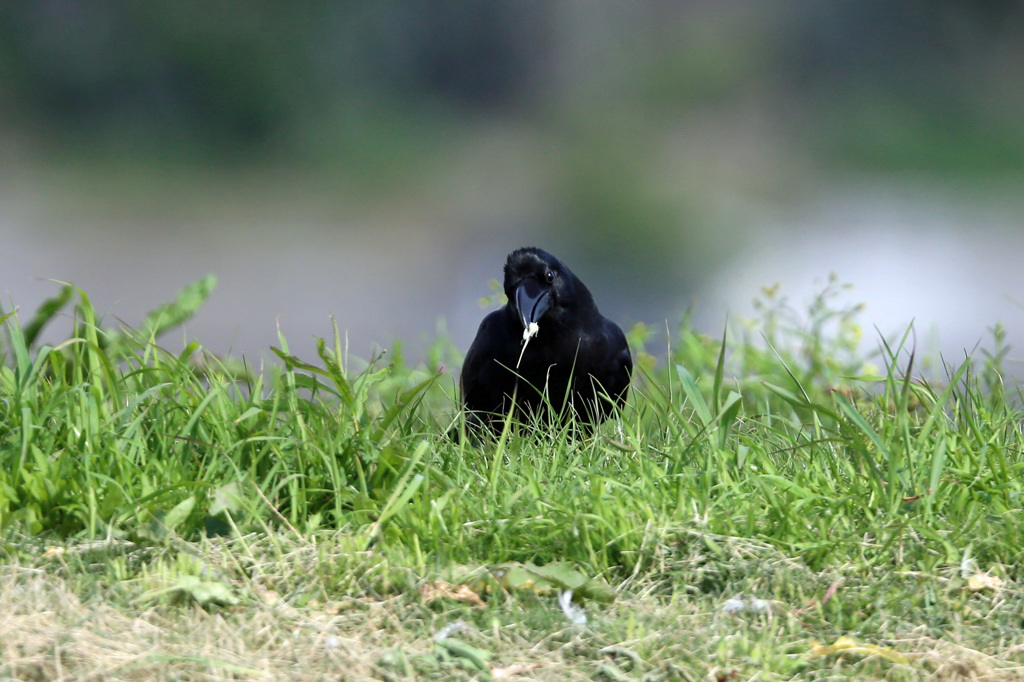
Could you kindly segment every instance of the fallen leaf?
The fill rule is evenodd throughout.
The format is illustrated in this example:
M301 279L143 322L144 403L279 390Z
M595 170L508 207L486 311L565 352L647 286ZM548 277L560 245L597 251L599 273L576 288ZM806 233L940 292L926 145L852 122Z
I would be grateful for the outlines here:
M238 604L239 600L227 584L217 581L206 581L196 576L186 575L179 575L174 584L163 588L150 591L140 596L139 599L150 600L166 596L178 598L186 597L194 600L203 606L214 605L233 606Z
M442 598L446 598L476 606L483 607L484 603L480 596L466 585L453 585L443 581L436 581L421 586L419 590L422 599L427 602L431 602Z
M444 650L449 654L466 660L474 667L478 670L483 671L489 670L486 660L493 654L489 651L475 647L455 638L446 638L438 640L435 636L435 647L439 647Z
M907 663L907 658L893 649L872 644L859 644L851 637L841 636L831 645L822 645L814 641L811 642L811 656L825 656L837 653L850 653L868 656L879 656L895 663Z
M970 591L975 592L985 590L996 590L1004 586L1004 581L999 577L986 573L977 573L969 577L967 582L967 586Z

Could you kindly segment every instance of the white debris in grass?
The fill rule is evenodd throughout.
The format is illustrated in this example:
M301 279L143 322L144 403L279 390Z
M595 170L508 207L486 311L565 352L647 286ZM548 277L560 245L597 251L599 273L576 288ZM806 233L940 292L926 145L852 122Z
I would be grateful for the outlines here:
M587 622L587 615L582 607L572 603L573 590L566 590L558 593L558 602L561 609L572 625L579 627L585 626Z
M960 563L961 578L967 579L978 570L978 566L976 560L970 556L970 547L968 546L965 550Z
M456 632L464 630L471 630L473 629L461 619L459 619L442 628L442 629L433 635L434 641L439 643L446 639L451 635Z
M519 359L517 362L516 369L520 367L526 348L530 340L539 333L539 324L536 322L530 322L524 330L523 337L523 343Z
M757 613L767 613L771 610L769 603L763 600L756 598L745 600L741 598L734 597L725 601L720 610L725 613L738 613L742 612Z

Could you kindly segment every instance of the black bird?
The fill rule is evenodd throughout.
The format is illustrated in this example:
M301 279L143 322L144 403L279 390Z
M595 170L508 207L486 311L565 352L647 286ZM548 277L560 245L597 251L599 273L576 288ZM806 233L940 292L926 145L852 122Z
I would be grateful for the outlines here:
M461 376L461 393L471 427L483 423L495 429L515 404L518 417L549 416L552 408L563 422L573 414L591 430L606 419L617 405L623 405L630 380L633 362L621 327L601 315L588 288L560 260L539 248L527 247L510 253L504 267L504 290L509 303L485 317L466 356Z

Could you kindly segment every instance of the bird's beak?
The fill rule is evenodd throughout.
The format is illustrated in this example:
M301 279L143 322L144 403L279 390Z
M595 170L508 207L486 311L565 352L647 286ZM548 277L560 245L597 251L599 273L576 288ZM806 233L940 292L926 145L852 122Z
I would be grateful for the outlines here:
M551 299L551 291L533 279L526 279L517 288L515 294L517 310L524 329L528 328L530 323L539 323L540 319L550 307Z

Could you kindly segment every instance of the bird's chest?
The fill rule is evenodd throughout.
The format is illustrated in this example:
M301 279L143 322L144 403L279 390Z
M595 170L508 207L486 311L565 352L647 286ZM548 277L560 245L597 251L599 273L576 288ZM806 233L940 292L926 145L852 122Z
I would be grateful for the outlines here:
M570 384L575 384L590 374L593 355L596 350L590 338L582 334L566 334L554 340L536 338L531 340L522 351L522 359L519 365L518 374L536 388L546 387L552 394L564 393Z

